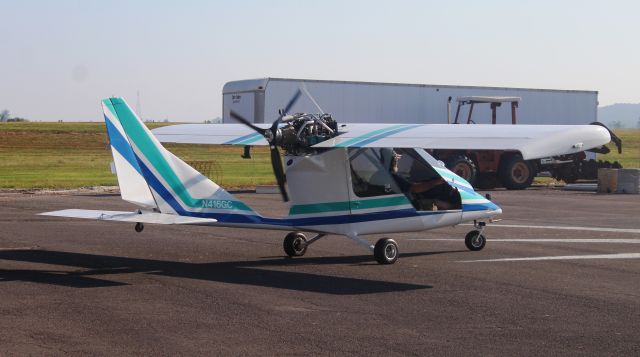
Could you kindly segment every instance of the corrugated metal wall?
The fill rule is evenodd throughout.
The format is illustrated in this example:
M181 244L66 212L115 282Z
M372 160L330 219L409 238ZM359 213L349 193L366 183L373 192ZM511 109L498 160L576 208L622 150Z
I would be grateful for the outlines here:
M447 123L447 97L453 97L452 113L454 117L457 105L456 98L464 96L513 96L522 97L518 110L518 124L586 124L597 120L597 92L589 91L571 91L480 87L444 86L322 81L305 80L304 84L325 112L331 113L338 122L354 122L435 123ZM223 114L224 122L231 122L228 113L231 108L244 114L250 120L263 121L259 114L255 114L256 103L254 97L250 92L264 92L264 122L271 122L277 117L279 109L285 106L289 99L301 84L302 80L278 79L261 79L257 80L228 82L223 91ZM476 105L472 118L478 123L491 123L491 115L489 105ZM316 108L310 100L303 95L293 108L292 112L317 112ZM508 103L498 109L498 123L511 124L511 112ZM245 93L242 103L233 101L232 96L241 92ZM461 121L466 122L469 106L464 106L461 112Z

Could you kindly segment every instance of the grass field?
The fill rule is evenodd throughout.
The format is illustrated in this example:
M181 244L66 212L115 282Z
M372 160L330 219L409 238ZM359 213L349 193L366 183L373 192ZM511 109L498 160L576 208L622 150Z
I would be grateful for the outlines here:
M609 154L601 156L601 159L611 161L619 161L624 168L640 168L640 129L617 129L613 131L622 141L622 154L618 154L615 145L611 143L608 145L611 150Z
M104 123L0 123L0 188L72 188L88 186L117 186L116 176L111 173L109 164L112 160ZM166 144L167 149L186 161L213 161L214 172L206 173L224 187L242 187L273 183L274 179L271 169L268 148L255 146L252 151L252 159L244 160L240 158L243 147ZM154 128L165 124L149 123L150 128Z
M0 123L0 188L72 188L90 186L113 186L117 185L116 176L110 172L109 164L112 160L104 123ZM271 169L268 148L264 147L253 147L252 152L253 159L241 160L242 147L166 144L166 148L185 161L206 161L212 163L213 170L204 173L221 185L227 187L247 187L259 184L270 184L275 182ZM600 157L604 160L618 161L626 168L640 168L640 129L619 129L614 132L623 140L623 153L619 155L611 144L612 153ZM153 128L167 124L148 123Z

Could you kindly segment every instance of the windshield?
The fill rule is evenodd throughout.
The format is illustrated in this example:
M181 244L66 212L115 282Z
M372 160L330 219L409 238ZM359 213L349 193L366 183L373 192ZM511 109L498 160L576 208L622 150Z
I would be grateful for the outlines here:
M404 194L417 210L440 210L461 209L461 200L458 191L447 183L432 166L439 167L443 164L421 149L393 148L349 148L352 186L355 195L359 197L367 197L398 194Z

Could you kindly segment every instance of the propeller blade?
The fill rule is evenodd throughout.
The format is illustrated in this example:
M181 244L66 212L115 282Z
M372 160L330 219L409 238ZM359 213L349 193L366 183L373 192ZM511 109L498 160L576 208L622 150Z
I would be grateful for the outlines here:
M231 117L256 131L264 136L270 144L271 163L276 180L283 199L285 202L289 201L288 195L286 189L286 177L284 171L280 154L276 144L277 139L278 127L284 114L288 112L298 100L301 94L300 88L298 89L289 101L282 113L273 123L269 129L264 129L256 126L245 118L232 110L230 114Z
M273 171L277 181L278 186L282 196L284 202L290 201L289 200L285 185L286 181L286 178L282 164L281 157L277 147L278 146L272 145L270 146L271 152L271 159Z
M284 109L283 113L288 113L289 111L297 101L299 98L301 94L301 93L300 89L297 89L297 90L293 96L287 104L287 105ZM281 119L282 115L280 118Z
M257 132L263 135L266 129L261 128L256 126L245 118L232 110L230 112L230 116L234 119L251 128Z
M290 99L285 108L275 121L273 122L271 127L270 128L271 133L273 138L276 138L277 134L278 127L284 115L288 113L288 112L295 104L299 98L301 94L300 88L299 90L298 88L291 99Z

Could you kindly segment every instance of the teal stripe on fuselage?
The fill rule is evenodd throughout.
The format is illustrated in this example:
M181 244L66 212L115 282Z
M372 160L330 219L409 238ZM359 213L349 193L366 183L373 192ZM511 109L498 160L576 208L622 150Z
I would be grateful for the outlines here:
M462 190L459 190L460 195L462 200L482 199L486 199L486 198L479 194L475 192L470 192Z
M344 211L353 210L359 210L385 207L390 208L394 206L407 205L411 204L405 196L395 196L393 197L386 197L373 199L363 200L347 201L331 202L312 204L295 205L290 208L289 215L306 214Z

